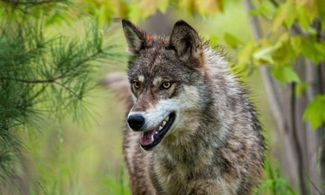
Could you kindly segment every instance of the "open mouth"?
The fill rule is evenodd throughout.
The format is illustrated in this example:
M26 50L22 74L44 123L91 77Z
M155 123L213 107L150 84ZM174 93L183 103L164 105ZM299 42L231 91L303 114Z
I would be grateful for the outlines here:
M145 150L149 150L151 149L160 143L162 139L166 134L173 124L174 120L175 120L176 114L173 112L167 116L159 125L158 127L152 130L144 132L143 133L140 139L140 144Z

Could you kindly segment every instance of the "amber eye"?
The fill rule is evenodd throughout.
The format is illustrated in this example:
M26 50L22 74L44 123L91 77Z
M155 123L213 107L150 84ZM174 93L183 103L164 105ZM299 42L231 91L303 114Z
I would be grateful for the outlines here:
M134 89L137 90L140 88L141 84L139 81L134 81L132 84Z
M161 84L161 89L169 89L171 87L172 83L168 81L166 81Z

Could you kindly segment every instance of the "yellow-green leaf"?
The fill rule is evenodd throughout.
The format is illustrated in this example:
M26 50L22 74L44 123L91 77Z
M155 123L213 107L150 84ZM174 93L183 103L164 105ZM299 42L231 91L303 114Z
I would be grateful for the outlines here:
M281 4L279 8L275 17L273 20L272 28L272 32L276 32L281 26L284 22L287 17L288 13L286 6L286 4Z
M277 47L272 46L274 47L269 47L263 48L257 51L253 54L254 59L260 61L258 62L263 63L274 64L274 61L272 57L272 54L275 50L276 52Z
M298 75L293 69L291 66L282 66L278 67L274 67L272 70L272 75L278 80L282 83L287 83L296 82L296 83L300 82L299 76Z
M153 0L142 0L140 3L140 10L138 10L139 13L141 9L141 14L142 14L144 18L148 17L152 15L158 10L160 2L159 0L151 1Z
M129 4L129 9L128 18L135 23L138 23L142 17L140 11L139 13L140 6L139 8L139 4L131 4L130 6Z
M237 48L238 46L238 45L242 42L233 35L229 33L225 33L224 35L224 39L228 46L232 47L233 48Z
M304 113L303 120L305 121L309 121L313 129L316 129L325 124L325 96L323 95L318 95L320 96L316 96L313 101L309 103Z
M203 0L205 1L200 0L196 0L196 5L198 6L198 10L201 15L205 15L207 14L212 15L217 13L223 10L223 1L221 0Z
M171 0L159 0L159 6L158 7L161 12L166 12L167 9L169 5L170 1Z

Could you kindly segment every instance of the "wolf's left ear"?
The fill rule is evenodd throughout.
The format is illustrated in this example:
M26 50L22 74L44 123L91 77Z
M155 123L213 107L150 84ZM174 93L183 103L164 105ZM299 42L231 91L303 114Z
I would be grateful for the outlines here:
M184 61L195 63L194 65L199 66L201 62L202 54L202 43L198 34L191 26L181 19L180 21L176 22L172 31L170 38L170 44L175 50L179 58Z
M135 53L137 53L144 47L145 43L145 36L144 32L143 32L130 22L130 21L123 19L122 22L123 29L128 45L130 52Z

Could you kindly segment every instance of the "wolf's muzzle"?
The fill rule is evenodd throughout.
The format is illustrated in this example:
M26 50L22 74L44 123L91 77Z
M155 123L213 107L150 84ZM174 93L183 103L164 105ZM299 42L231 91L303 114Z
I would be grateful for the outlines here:
M127 120L128 123L130 128L131 128L135 131L139 131L143 126L145 123L145 118L140 114L132 114L131 116L130 114Z

